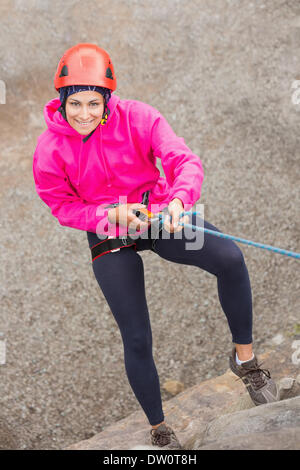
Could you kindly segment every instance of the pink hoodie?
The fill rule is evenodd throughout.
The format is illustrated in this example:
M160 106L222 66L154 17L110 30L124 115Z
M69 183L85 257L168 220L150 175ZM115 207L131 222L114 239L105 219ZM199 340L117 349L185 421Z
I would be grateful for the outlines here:
M121 236L127 233L127 227L108 222L106 205L119 202L119 196L126 196L128 203L141 202L143 193L150 189L148 209L155 213L167 206L172 199L179 198L183 202L185 210L189 210L199 198L203 179L203 170L200 158L187 147L183 138L177 136L163 116L154 107L139 101L121 99L113 93L107 107L111 110L106 126L99 125L90 137L82 136L66 122L58 110L61 104L58 98L49 101L44 108L44 115L48 128L38 138L33 160L33 172L37 193L48 206L61 225L112 236ZM160 172L155 163L158 156L160 158L166 178L160 176Z

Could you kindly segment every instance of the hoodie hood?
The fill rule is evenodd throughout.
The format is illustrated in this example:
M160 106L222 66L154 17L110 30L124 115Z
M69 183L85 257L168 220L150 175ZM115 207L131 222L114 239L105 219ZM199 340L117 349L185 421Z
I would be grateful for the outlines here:
M80 134L66 121L58 110L61 105L59 98L55 98L50 101L45 105L44 110L44 116L48 129L56 133L72 136L79 137L87 137ZM116 107L120 99L117 95L112 94L110 99L108 105L110 112L107 123L103 127L107 126L111 120Z

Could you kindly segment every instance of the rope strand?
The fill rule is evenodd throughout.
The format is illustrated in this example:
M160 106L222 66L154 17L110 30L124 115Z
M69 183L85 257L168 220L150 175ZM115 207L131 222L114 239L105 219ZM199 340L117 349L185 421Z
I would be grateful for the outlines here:
M195 226L191 224L186 224L179 222L179 225L208 233L218 237L228 239L245 244L270 251L272 251L284 255L298 259L300 259L300 253L290 251L265 244L256 242L227 234L222 233L218 232L202 227ZM180 213L180 219L185 215L191 215L202 214L199 212L188 211ZM161 214L159 214L159 217L163 223L165 217Z

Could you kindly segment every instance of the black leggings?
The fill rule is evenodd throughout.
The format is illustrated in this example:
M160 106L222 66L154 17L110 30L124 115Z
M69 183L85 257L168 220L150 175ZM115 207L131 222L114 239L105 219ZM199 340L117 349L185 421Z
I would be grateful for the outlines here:
M145 292L143 261L138 252L149 249L164 259L177 263L196 266L216 276L219 299L227 319L232 336L233 343L242 344L252 343L252 301L250 281L243 255L240 249L233 241L202 232L203 246L200 250L195 244L195 249L186 249L186 242L190 243L196 231L186 228L180 232L170 234L163 229L159 232L158 239L142 238L137 239L137 252L132 248L123 248L119 251L106 254L97 258L93 263L93 270L98 283L107 301L120 330L123 342L125 367L129 382L136 397L144 411L151 425L155 425L164 420L160 390L159 378L157 372L152 353L152 334ZM88 239L90 248L100 242L95 233L87 232ZM213 230L220 231L205 220L204 227ZM194 215L190 223L194 225L199 225L199 218Z

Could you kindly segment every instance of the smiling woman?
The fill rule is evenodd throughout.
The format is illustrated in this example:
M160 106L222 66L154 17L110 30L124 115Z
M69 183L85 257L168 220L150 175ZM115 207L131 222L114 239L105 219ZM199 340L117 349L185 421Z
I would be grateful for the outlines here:
M76 131L82 135L86 135L93 131L100 123L104 112L104 99L102 95L96 91L92 91L86 90L73 94L67 98L65 110L68 122Z
M124 99L112 94L116 89L116 79L112 62L107 52L94 44L81 43L66 51L59 63L53 84L61 97L46 104L44 113L48 128L39 138L34 157L33 170L37 192L62 225L86 231L90 250L94 275L120 330L124 349L124 364L129 383L151 426L149 438L151 444L173 450L182 448L174 431L166 422L162 403L159 378L152 352L152 332L146 296L143 261L138 252L148 250L167 261L194 266L215 276L220 303L228 322L233 344L229 358L230 369L244 382L253 402L257 405L279 400L278 389L269 372L262 370L252 350L252 303L250 279L242 252L233 241L211 235L208 231L221 232L206 220L191 219L192 225L208 228L202 241L191 247L191 240L199 241L189 226L183 227L190 217L182 212L191 209L200 197L203 178L203 167L200 159L173 130L162 114L150 105L136 100ZM157 215L166 208L168 213L164 225L151 226L154 220L138 218L142 209ZM161 174L155 162L160 157L165 177ZM180 279L174 279L175 285L180 285ZM129 236L137 230L139 235ZM161 354L165 353L161 344Z

